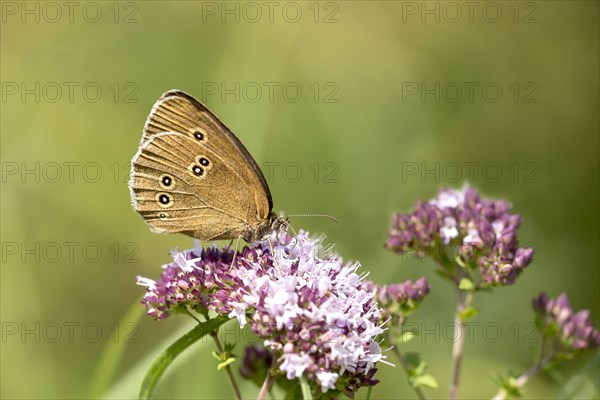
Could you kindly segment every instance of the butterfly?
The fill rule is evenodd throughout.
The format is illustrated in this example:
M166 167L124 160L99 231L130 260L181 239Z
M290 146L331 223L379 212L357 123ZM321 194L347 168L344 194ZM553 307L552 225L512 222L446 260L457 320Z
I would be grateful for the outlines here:
M129 186L133 207L141 215L152 231L159 233L182 233L201 240L243 239L250 243L264 238L274 231L287 226L287 219L278 216L272 211L273 203L268 185L258 165L237 137L210 111L199 101L183 91L172 90L163 94L153 107L145 124L139 148L131 162L131 175Z

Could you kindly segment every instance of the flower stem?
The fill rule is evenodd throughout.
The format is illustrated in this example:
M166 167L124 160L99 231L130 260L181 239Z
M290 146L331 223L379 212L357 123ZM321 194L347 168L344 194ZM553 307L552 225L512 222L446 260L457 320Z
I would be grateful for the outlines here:
M237 400L241 400L242 398L234 376L229 365L227 365L224 367L227 374L231 385ZM214 331L209 334L214 339L217 350L221 355L223 353L223 349L218 336L218 331ZM198 318L197 319L188 307L184 310L188 313L187 314L200 324L202 322ZM204 316L207 320L209 319L208 312Z
M271 370L269 369L266 376L257 398L257 400L264 400L266 397L270 389L274 376L271 372Z
M224 368L226 372L233 390L236 399L241 400L242 398L241 394L232 371L229 365L226 365ZM218 337L217 331L213 331L210 335L213 337L218 352L221 354L223 353L223 348Z
M399 350L395 342L391 340L390 335L386 332L386 338L391 345L392 350L398 359L402 367L408 376L410 367L405 357ZM417 396L421 400L427 400L428 398L422 388L418 386L412 386Z
M547 356L541 359L533 366L527 371L519 376L515 381L515 387L521 388L533 377L543 369L547 364L551 362L554 357L554 353L550 352ZM506 389L502 388L498 392L491 400L503 400L507 398L508 393Z
M464 343L465 322L461 314L464 309L472 303L473 291L466 292L457 288L457 300L455 314L455 324L454 322L455 333L454 337L457 338L453 345L452 357L453 361L453 369L449 397L450 400L456 400L458 397L458 390L461 368Z
M371 398L371 396L372 386L368 386L366 398L366 400L370 400Z

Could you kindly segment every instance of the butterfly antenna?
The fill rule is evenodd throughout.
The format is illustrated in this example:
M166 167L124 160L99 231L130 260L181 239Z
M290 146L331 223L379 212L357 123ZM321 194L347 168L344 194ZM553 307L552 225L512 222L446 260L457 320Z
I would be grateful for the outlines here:
M297 232L293 227L291 224L286 225L288 226L288 228L292 230L294 237L297 237L298 236Z
M334 217L330 215L324 214L293 214L291 215L287 215L287 217L322 217L330 219L337 223L338 223L338 220Z

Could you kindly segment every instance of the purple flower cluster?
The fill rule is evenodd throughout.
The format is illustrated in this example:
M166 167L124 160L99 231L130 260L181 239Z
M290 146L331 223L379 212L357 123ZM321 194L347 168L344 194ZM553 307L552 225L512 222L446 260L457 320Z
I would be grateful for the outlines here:
M514 283L517 277L531 261L533 256L533 248L518 248L517 232L522 219L518 214L509 214L510 204L503 200L495 200L481 199L479 193L474 188L466 187L461 190L442 190L435 199L426 202L420 201L411 213L394 215L390 235L385 247L400 254L411 251L422 257L427 254L435 254L444 265L453 264L457 261L468 267L479 267L482 283L489 285L508 285Z
M382 318L386 320L391 317L394 323L398 318L406 316L420 303L429 292L430 288L424 277L422 277L413 282L409 280L404 282L378 286L369 282L376 294L377 303L382 309Z
M229 304L224 304L218 300L218 294L226 290L232 282L232 277L229 272L233 256L233 250L221 250L214 246L204 249L197 246L195 250L188 250L183 252L173 251L172 255L174 262L163 266L163 271L160 279L156 281L138 276L137 283L148 288L141 302L148 309L147 314L158 320L163 320L174 312L183 310L188 306L192 309L205 310L210 309L220 314L227 314L230 309ZM248 253L248 249L244 249L244 253Z
M536 323L542 335L555 339L555 345L560 353L572 353L596 348L600 346L600 332L595 329L590 319L590 314L588 310L582 310L575 313L569 303L567 295L563 293L555 299L550 298L546 293L541 293L538 298L533 300L533 307L536 314Z
M164 319L174 311L186 306L201 311L206 309L237 319L242 328L248 321L254 334L265 339L265 346L273 352L279 368L289 379L304 376L324 393L337 387L352 392L362 385L372 385L378 382L372 379L375 364L385 358L375 337L384 331L378 324L381 312L376 303L373 291L368 290L363 282L363 276L357 274L358 263L346 264L337 256L319 257L320 240L311 238L302 230L295 238L285 233L273 234L268 241L256 242L240 251L232 264L232 251L212 248L173 252L174 262L168 265L157 282L138 276L138 283L148 287L142 302L156 319Z

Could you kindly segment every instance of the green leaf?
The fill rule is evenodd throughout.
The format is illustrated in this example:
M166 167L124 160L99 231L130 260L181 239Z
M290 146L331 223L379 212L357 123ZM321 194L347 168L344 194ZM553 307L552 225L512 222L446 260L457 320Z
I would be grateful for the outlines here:
M219 316L197 325L192 329L174 342L155 360L148 370L142 382L138 398L141 399L149 399L151 396L160 378L167 368L173 361L177 357L186 349L200 339L216 330L230 318L223 316Z
M404 343L408 342L418 335L414 332L410 331L405 331L407 332L402 333L398 340L398 343Z
M309 384L308 383L304 377L305 376L300 376L299 379L300 384L302 392L302 396L304 400L311 400L313 399Z
M422 361L414 368L414 369L411 374L412 375L416 376L420 376L424 374L426 370L427 366L426 362Z
M413 387L418 387L423 386L436 389L438 388L438 381L430 374L426 373L427 369L427 363L421 359L420 353L408 352L403 355L408 365L407 372L409 384Z
M227 366L235 361L235 358L233 357L231 357L229 358L223 362L222 362L217 365L217 369L220 370Z
M420 387L422 386L431 388L436 389L439 387L437 380L430 374L422 374L412 379L412 383L411 381L413 387Z
M404 352L404 357L408 365L410 370L414 370L422 363L420 353L414 352L406 352L405 354Z
M514 398L518 398L522 397L523 393L522 390L517 383L517 382L516 378L511 376L503 382L503 386L506 392L509 396Z
M224 345L224 351L228 354L232 354L233 351L236 345L235 343L227 343L227 341Z
M414 377L423 374L427 366L425 362L421 360L421 354L414 352L408 352L404 354L405 361L407 362L407 373L410 377Z
M463 309L459 314L460 318L464 321L466 321L471 318L475 316L479 313L478 309L472 306L468 306Z
M459 289L462 290L467 291L471 291L475 289L475 286L473 282L468 278L462 278L459 283Z

